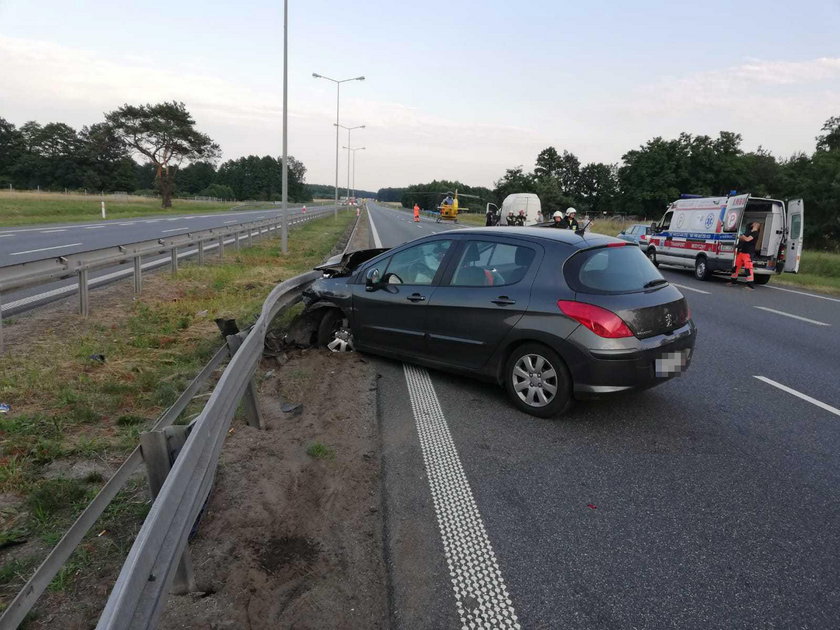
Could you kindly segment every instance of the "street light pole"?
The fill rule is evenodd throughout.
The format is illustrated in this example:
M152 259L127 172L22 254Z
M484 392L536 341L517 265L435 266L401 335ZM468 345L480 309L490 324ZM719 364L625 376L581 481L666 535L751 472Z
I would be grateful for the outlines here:
M283 153L282 160L282 202L281 206L282 216L281 245L281 250L283 255L288 254L288 157L287 152L288 146L287 142L288 136L287 132L288 128L287 108L288 82L288 66L287 62L288 56L288 0L284 0L284 55L283 78L283 136L282 149Z
M353 174L352 177L352 189L353 195L355 198L355 159L356 151L361 150L365 150L367 147L356 147L358 148L342 147L348 150L348 155L352 150L352 160L353 164L352 169Z
M336 124L337 129L339 127L348 131L348 146L343 148L347 148L351 145L350 138L350 134L352 130L359 129L364 129L366 125L360 125L352 127L348 127L340 124ZM348 148L347 175L347 199L349 205L350 193L350 154Z
M337 217L338 199L338 190L337 192L338 182L339 154L339 136L340 88L341 83L358 80L361 81L365 80L364 76L355 77L347 79L338 80L316 73L312 73L314 78L322 78L330 81L336 84L337 88L336 126L336 158L335 181L335 201L334 216Z

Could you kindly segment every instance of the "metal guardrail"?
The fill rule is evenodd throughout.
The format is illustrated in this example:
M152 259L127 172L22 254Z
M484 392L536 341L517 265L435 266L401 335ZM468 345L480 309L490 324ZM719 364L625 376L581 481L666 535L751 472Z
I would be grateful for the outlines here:
M269 325L280 312L300 301L305 288L320 276L320 272L311 271L282 282L266 298L259 317L249 331L227 337L227 344L222 346L171 407L160 416L150 430L141 435L141 441L82 513L0 616L0 630L11 630L19 625L97 520L140 465L145 464L155 500L122 568L97 627L112 629L155 627L175 579L192 581L189 558L185 551L189 535L209 494L227 430L240 403L244 402L249 425L262 427L253 377L261 357ZM174 423L209 377L229 356L231 359L204 408L189 427L189 438L184 426L176 439L181 447L176 459L166 452L166 443ZM163 451L153 448L156 441L163 446ZM348 242L358 227L357 218Z
M0 354L3 350L2 297L4 292L36 286L59 280L77 277L77 288L79 299L79 313L86 317L90 311L89 287L98 280L89 278L91 271L125 264L129 262L133 263L133 271L134 291L138 296L142 291L142 271L151 264L142 262L144 257L170 255L169 262L157 260L152 266L170 265L173 273L177 273L179 259L186 255L196 255L198 264L204 264L205 253L216 248L219 258L224 256L225 246L232 243L237 252L244 237L250 246L252 238L271 234L281 229L282 217L277 217L227 226L187 232L175 235L48 258L0 267ZM294 221L307 221L320 217L323 213L316 212L302 216L296 215ZM66 295L74 293L71 288Z

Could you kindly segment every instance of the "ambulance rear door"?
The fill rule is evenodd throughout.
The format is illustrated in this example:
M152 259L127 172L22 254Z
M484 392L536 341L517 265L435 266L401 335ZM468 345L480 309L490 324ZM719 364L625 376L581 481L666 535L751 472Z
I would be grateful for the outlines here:
M787 201L787 222L786 226L787 238L785 248L785 272L798 273L803 245L804 211L804 203L802 199L796 199Z
M731 233L738 232L747 203L751 194L743 194L734 196L728 198L725 211L723 218L723 232Z

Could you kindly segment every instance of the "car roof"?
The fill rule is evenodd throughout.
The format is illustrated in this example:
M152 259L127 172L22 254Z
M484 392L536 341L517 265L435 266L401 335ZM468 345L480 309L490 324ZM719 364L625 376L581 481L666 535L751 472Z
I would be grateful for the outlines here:
M499 235L517 237L532 240L550 241L563 243L581 249L603 245L616 242L624 244L622 240L602 234L586 233L582 236L578 235L575 231L566 229L559 229L547 227L536 227L494 226L495 227L471 228L458 230L456 234L462 234L486 236ZM446 233L437 233L441 235Z

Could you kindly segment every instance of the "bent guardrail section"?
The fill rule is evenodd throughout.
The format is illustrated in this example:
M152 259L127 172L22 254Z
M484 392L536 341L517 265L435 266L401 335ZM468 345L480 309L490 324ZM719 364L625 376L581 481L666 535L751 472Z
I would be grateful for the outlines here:
M231 421L261 357L266 332L270 323L277 314L300 300L304 288L321 275L313 270L277 285L265 302L260 316L225 370L206 406L194 422L192 431L164 483L130 551L97 625L99 630L154 627L161 614L192 527L208 495L215 474L219 456Z

